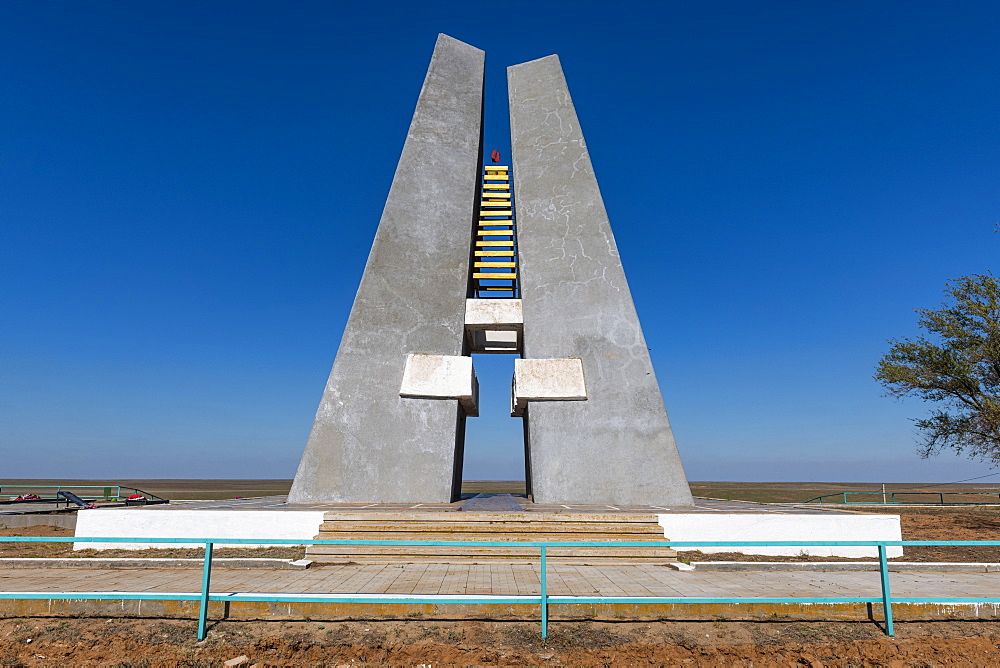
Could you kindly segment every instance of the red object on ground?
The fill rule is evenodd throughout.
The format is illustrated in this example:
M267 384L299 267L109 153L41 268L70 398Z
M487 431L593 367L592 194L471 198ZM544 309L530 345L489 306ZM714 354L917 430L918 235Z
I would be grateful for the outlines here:
M498 150L494 149L491 154L491 159L493 163L497 163L501 160L501 156Z

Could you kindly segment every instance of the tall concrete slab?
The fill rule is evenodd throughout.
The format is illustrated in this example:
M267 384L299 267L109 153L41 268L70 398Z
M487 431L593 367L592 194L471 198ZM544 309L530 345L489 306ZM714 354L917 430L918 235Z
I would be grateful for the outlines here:
M557 55L507 68L524 339L523 356L529 359L582 359L587 399L571 401L528 401L525 432L532 492L537 503L692 505L692 498L575 109Z
M288 499L290 503L321 502L448 502L458 497L466 416L457 399L401 397L399 393L408 353L451 356L463 355L465 306L470 287L469 258L472 231L477 211L479 174L481 162L484 52L445 35L439 35L356 297ZM331 248L331 258L345 250ZM346 226L364 221L342 221Z

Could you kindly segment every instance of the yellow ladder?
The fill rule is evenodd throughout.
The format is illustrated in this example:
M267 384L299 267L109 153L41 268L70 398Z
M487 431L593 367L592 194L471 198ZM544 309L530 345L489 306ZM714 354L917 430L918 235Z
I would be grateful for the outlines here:
M510 171L507 166L492 165L484 167L481 203L475 245L473 267L475 297L518 298L516 233L514 220Z

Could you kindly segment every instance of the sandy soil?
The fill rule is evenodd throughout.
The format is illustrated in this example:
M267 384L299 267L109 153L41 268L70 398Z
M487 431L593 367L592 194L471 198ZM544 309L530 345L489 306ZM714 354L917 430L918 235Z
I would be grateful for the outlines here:
M398 621L290 622L221 622L213 626L206 641L196 642L193 621L108 619L73 620L40 619L0 620L0 666L113 666L122 668L219 666L223 662L246 655L244 666L432 665L437 666L501 665L506 666L719 666L904 667L996 665L999 657L1000 625L986 622L897 623L897 638L886 638L872 623L832 623L779 620L765 622L697 621L553 623L548 640L540 640L538 625L524 622L469 621L461 622Z

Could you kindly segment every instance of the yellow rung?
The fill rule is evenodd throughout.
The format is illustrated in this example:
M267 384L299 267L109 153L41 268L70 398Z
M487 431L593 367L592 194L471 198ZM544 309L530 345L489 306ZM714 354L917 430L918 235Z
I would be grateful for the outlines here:
M490 221L488 220L480 220L479 223L479 227L512 227L511 221L507 220Z
M474 254L477 257L513 257L515 253L511 250L507 251L475 251Z
M502 246L511 247L513 246L513 241L505 241L483 240L479 240L475 242L476 246L481 247L498 247Z
M476 234L479 236L512 236L512 230L481 230Z
M502 184L484 183L483 186L484 189L494 190L498 190L509 191L509 184Z
M474 262L474 268L515 268L516 264L515 262Z
M487 174L483 176L483 180L494 181L508 181L509 178L507 174L501 175L495 175Z
M474 273L472 277L475 279L510 280L516 279L516 272L511 272L509 273Z
M513 285L511 286L480 286L478 289L488 291L498 291L513 292Z
M510 192L490 192L492 191L482 193L482 197L500 201L510 199Z
M508 166L494 165L489 165L484 167L484 169L488 171L493 170L508 170L509 168Z
M507 208L508 209L492 210L488 212L482 212L481 210L481 215L496 216L505 216L509 217L512 213L511 209Z
M495 201L485 200L481 202L481 207L506 207L509 209L511 205L510 201ZM493 214L492 210L490 213Z

